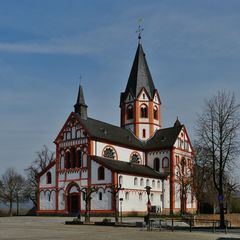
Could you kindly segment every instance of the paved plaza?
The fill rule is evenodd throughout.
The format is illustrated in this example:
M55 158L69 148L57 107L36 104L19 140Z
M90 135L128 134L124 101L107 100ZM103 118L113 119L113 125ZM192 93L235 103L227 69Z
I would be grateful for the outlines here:
M94 240L108 239L115 240L122 239L126 240L130 239L135 240L161 239L176 240L174 239L182 240L180 239L186 240L190 239L199 240L211 240L240 239L240 233L230 233L226 234L222 233L200 232L177 231L173 232L169 231L155 231L149 232L145 229L124 227L88 226L90 225L66 225L63 223L67 220L72 220L72 218L62 217L0 217L0 240L38 240L42 239L49 240L57 240L62 239L73 240L77 239L85 240L83 239ZM132 219L133 222L136 219Z

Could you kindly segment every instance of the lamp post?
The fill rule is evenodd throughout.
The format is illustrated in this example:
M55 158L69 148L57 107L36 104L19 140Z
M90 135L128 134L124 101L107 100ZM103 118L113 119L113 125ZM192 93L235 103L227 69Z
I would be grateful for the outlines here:
M122 206L123 198L118 199L120 200L120 207L121 219L120 220L122 224Z
M150 214L150 205L151 207L150 197L149 196L151 191L151 187L149 186L147 186L145 187L148 198L147 207L147 213L146 222L148 225L150 229L150 220L149 222Z

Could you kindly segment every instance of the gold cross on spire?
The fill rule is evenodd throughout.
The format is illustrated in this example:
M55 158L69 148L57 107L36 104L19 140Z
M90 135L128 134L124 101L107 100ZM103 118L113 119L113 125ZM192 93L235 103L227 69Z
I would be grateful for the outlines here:
M141 36L142 31L143 33L144 28L141 27L141 23L142 19L140 17L138 20L138 28L136 32L137 34L138 32L138 40L140 44Z

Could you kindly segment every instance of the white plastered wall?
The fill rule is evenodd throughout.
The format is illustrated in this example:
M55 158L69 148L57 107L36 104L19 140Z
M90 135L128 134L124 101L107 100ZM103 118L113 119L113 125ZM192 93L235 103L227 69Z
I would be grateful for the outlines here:
M147 180L149 182L149 186L152 187L151 192L154 196L150 196L151 205L156 206L162 209L161 195L162 189L161 190L162 186L161 180L157 179L138 176L135 176L123 174L119 174L117 178L121 178L120 182L122 186L123 190L122 189L119 193L119 199L123 197L122 207L122 211L125 212L143 211L147 211L147 200L148 200L145 188L147 184ZM155 188L152 184L153 181L155 181ZM126 198L126 193L128 194L128 198ZM119 203L119 210L120 208L120 201ZM158 185L158 181L160 181L159 183ZM134 180L137 179L137 181ZM140 184L143 183L142 185ZM141 198L140 196L141 193Z
M111 145L116 151L118 159L119 160L128 162L130 161L130 157L133 152L138 152L141 157L141 164L144 164L145 162L144 153L142 151L138 151L133 149L121 147L116 145ZM93 149L94 155L103 157L102 156L102 154L105 147L109 146L108 144L101 142L97 141L93 141Z
M167 157L169 160L169 164L170 162L170 151L168 150L164 150L166 151L161 151L149 152L147 156L148 162L148 166L151 166L149 167L154 168L154 160L155 158L159 158L160 162L160 172L163 172L164 171L162 167L162 162L163 158Z

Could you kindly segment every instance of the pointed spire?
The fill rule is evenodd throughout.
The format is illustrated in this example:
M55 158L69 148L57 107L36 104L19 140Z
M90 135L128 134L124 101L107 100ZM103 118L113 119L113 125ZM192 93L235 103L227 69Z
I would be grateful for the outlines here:
M77 99L75 106L74 104L75 113L78 113L82 119L87 119L87 107L88 107L85 103L85 101L83 91L82 85L80 83L79 87Z
M174 124L174 127L177 127L182 126L181 122L179 121L178 116Z
M131 92L134 97L137 97L143 87L144 88L152 99L154 96L154 92L155 88L151 74L149 69L141 43L139 43L138 46L133 63L128 81L125 91L125 93Z

